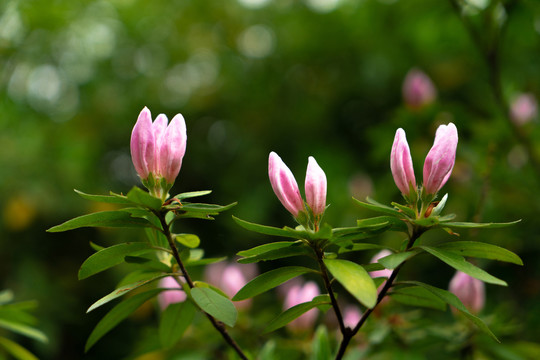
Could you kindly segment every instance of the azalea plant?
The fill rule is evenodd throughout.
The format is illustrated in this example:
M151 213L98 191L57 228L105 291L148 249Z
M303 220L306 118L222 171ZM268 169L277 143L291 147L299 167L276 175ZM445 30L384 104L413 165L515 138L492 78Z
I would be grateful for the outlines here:
M127 275L114 290L99 299L88 308L88 313L116 299L122 299L101 320L90 335L86 345L87 350L144 303L157 297L161 310L159 334L162 347L170 347L180 340L198 314L202 314L238 358L276 358L275 348L266 346L262 349L247 348L232 337L229 330L236 325L239 310L252 305L251 299L276 287L284 288L284 310L265 325L264 333L268 334L286 326L295 334L304 329L317 326L317 312L330 312L340 332L333 347L325 326L317 327L313 357L343 359L351 343L375 311L390 299L403 304L445 310L448 305L495 341L497 337L477 315L484 303L484 283L506 286L506 282L490 274L468 261L466 257L504 261L521 265L521 259L512 252L491 244L464 240L455 236L462 229L498 228L516 223L485 223L455 222L455 215L442 213L450 195L440 196L440 192L451 175L454 166L459 133L454 123L438 126L433 145L424 162L422 186L417 183L410 151L403 128L396 131L390 157L390 169L397 187L403 195L403 201L384 205L368 197L366 201L354 200L358 206L374 212L377 216L360 219L352 226L335 228L323 220L328 207L326 174L313 157L308 158L303 198L293 173L275 152L269 153L268 172L271 188L297 225L278 227L258 224L233 216L234 221L243 228L267 236L285 238L238 252L238 263L224 262L225 258L206 258L200 246L202 241L197 235L182 233L182 223L191 219L210 219L233 207L235 202L225 206L194 202L194 198L210 194L207 190L169 195L170 191L179 173L186 150L187 138L184 118L179 113L169 122L163 113L153 121L149 109L143 108L131 134L131 149L133 164L147 192L136 186L125 194L92 195L77 191L84 199L111 204L119 208L81 216L49 229L50 233L86 227L121 227L140 228L146 235L146 241L125 242L104 248L97 244L91 244L96 252L84 261L79 271L79 279L85 279L122 263L134 265L136 269ZM457 273L448 291L414 279L398 277L405 264L414 263L419 254L426 254L455 269ZM240 265L303 256L311 266L292 265L278 266L257 276L254 268L240 270ZM403 240L399 247L384 245L376 241L385 232L401 233ZM419 240L427 231L442 231L448 234L437 243L426 245ZM370 264L358 263L359 252L378 251ZM208 273L203 281L192 277L192 268L206 266ZM348 298L356 304L344 306L343 300ZM304 283L299 278L303 275L313 279Z

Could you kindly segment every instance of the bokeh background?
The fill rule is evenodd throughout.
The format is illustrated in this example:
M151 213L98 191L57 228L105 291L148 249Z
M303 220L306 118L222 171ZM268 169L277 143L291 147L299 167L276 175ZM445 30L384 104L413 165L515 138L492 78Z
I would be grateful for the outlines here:
M59 234L46 234L45 229L83 213L107 209L76 196L74 188L90 193L124 192L140 183L130 161L129 144L131 130L141 109L147 105L154 115L183 113L189 130L187 152L173 192L213 189L206 202L224 204L239 201L237 206L213 222L185 221L185 231L199 233L207 255L233 257L236 252L273 240L244 231L233 222L230 215L274 226L294 225L292 219L273 194L267 178L268 152L276 150L303 184L308 156L314 156L327 175L329 208L325 219L334 226L352 226L356 219L376 215L354 205L351 197L363 199L368 195L384 203L402 200L389 171L389 154L395 131L400 126L406 130L418 178L438 124L455 122L460 138L454 172L444 191L450 193L446 212L455 212L462 221L495 221L524 220L512 228L479 232L463 231L460 239L483 241L505 247L522 256L525 267L496 262L479 262L481 266L509 283L508 289L488 285L485 315L503 341L501 354L517 341L535 342L540 340L540 241L538 215L540 211L540 133L537 118L518 126L508 116L508 106L519 93L540 94L540 3L536 1L459 0L462 11L456 11L453 1L409 0L168 0L28 1L5 0L0 3L0 287L13 290L18 300L38 299L39 327L50 337L48 345L13 336L42 359L129 359L153 350L146 358L165 359L153 346L159 313L150 303L84 355L84 342L104 311L85 314L89 305L110 291L129 269L121 267L78 282L77 268L92 252L90 241L106 246L130 239L143 240L142 232L107 229L85 229ZM410 68L422 69L432 80L437 90L436 101L416 110L403 102L402 83ZM404 270L403 277L417 278L445 289L454 271L426 255ZM279 314L280 305L263 295L242 321L245 327ZM238 341L261 347L269 337L247 332ZM351 259L366 264L373 253L350 254ZM450 236L442 231L426 236L426 242ZM188 345L180 343L174 359L181 359ZM399 244L395 234L383 237L380 241ZM440 321L455 322L449 312ZM192 351L189 358L205 358ZM274 266L264 263L259 272ZM492 50L500 56L483 56ZM420 349L412 358L423 358Z

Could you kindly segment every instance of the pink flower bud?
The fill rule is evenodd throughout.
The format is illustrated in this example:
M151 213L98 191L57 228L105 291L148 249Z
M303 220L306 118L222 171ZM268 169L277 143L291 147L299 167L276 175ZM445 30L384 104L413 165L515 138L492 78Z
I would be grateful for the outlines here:
M177 281L173 276L163 277L159 282L159 288L173 289L162 291L158 296L158 301L162 310L164 310L171 304L177 303L185 301L187 297L185 293L182 288Z
M275 152L271 152L269 156L269 178L274 192L283 205L294 217L298 216L299 212L303 210L304 206L295 177L290 170Z
M396 132L394 141L391 152L391 160L390 164L392 175L397 186L404 196L408 197L411 195L411 191L416 191L417 187L414 172L412 160L408 143L407 143L405 131L403 129L399 128Z
M403 97L406 104L413 109L419 109L432 103L436 97L436 90L430 78L423 72L417 69L411 69L407 74L404 81L402 89Z
M457 296L469 311L475 314L479 313L483 309L485 302L485 286L483 282L464 273L459 271L458 270L451 280L449 286L450 292Z
M320 167L314 158L310 156L308 160L308 163L305 181L305 188L306 200L315 217L324 213L326 205L327 181L325 173Z
M309 281L302 286L300 285L294 285L289 288L284 301L284 310L285 310L301 303L307 302L311 301L314 297L320 295L319 290L315 282ZM287 324L287 327L292 330L306 330L312 328L316 320L318 313L318 309L313 308L291 322Z
M384 270L380 270L372 271L370 272L370 276L373 278L384 277L389 278L392 273L392 270L388 269L382 269ZM373 256L371 260L370 259L370 263L377 263L379 259L380 259L393 254L390 250L384 249L383 249ZM384 286L386 282L385 280L378 288L378 292L380 292Z
M437 129L433 146L426 157L423 170L423 184L426 194L436 194L448 180L454 167L458 137L457 129L452 122L447 125L442 125Z
M180 170L183 157L185 153L187 138L185 121L181 114L177 114L167 126L168 120L164 114L160 114L153 123L149 109L146 106L141 112L135 125L132 132L130 145L133 163L137 172L147 187L150 178L150 191L161 198L163 192L167 192L174 182ZM160 185L161 179L165 179L166 184L168 185L168 189L160 189Z
M204 277L207 282L219 288L220 289L231 298L249 281L257 275L257 268L255 264L242 264L221 262L212 264L206 267ZM248 308L251 304L251 299L235 302L236 308Z
M526 93L518 95L512 102L510 111L511 119L518 125L523 125L529 122L534 119L537 115L537 102L533 94Z
M343 321L345 326L350 328L352 329L357 325L360 320L362 315L359 309L355 306L349 305L350 306L346 306L343 312Z

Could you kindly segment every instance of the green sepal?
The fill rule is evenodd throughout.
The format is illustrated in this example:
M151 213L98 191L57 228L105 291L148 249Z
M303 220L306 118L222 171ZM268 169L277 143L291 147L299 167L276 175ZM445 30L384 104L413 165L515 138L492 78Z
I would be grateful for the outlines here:
M402 205L398 203L394 202L392 202L391 205L398 209L398 210L409 218L412 219L416 218L416 214L415 210L408 206Z
M264 330L263 333L268 333L276 330L286 325L308 311L316 307L323 305L327 305L331 304L330 297L325 294L323 295L319 295L313 298L311 301L298 304L288 309L283 312L269 323Z

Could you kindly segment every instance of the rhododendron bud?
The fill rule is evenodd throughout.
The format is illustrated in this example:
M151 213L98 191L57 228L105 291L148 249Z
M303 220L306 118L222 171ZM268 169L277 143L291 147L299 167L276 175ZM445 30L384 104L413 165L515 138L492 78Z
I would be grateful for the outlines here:
M284 303L284 310L285 310L301 303L307 302L311 301L314 297L320 295L319 290L315 282L310 281L302 285L304 286L296 284L290 287L287 292ZM318 309L313 308L291 322L287 324L287 327L292 330L304 330L312 328L316 320L318 313Z
M257 268L255 264L242 264L221 262L217 263L211 264L206 268L204 276L207 282L219 288L220 289L231 298L249 281L257 275ZM235 302L235 306L238 308L248 308L251 304L251 299Z
M343 321L345 326L350 328L352 329L357 325L360 320L362 315L359 309L355 306L350 305L346 307L345 308L343 312Z
M382 269L384 270L380 270L372 271L369 273L372 278L384 277L389 278L392 273L392 270L388 269ZM393 254L390 250L384 249L375 254L370 261L370 263L377 263L379 259L380 259ZM386 282L385 280L378 288L378 292L380 292Z
M327 183L326 175L314 158L310 156L308 160L308 163L305 181L305 186L306 202L311 209L314 216L318 216L324 213L326 205Z
M529 122L534 119L537 115L537 102L533 94L527 93L518 95L512 102L510 112L511 118L516 124L521 125L525 124Z
M459 271L458 270L451 280L449 286L449 290L460 299L464 306L471 312L475 314L479 313L483 309L485 302L485 286L483 282L464 273Z
M274 192L283 205L295 218L298 217L299 212L303 210L304 206L295 177L290 170L275 152L271 152L269 156L269 178Z
M452 122L447 125L441 125L437 130L435 137L434 143L425 160L423 172L423 185L426 195L435 195L447 181L450 176L455 163L456 151L458 140L458 136L457 129Z
M407 74L404 81L402 89L403 97L406 104L413 109L418 109L430 104L436 99L436 90L430 78L423 72L417 69L411 69Z
M185 121L181 114L177 114L168 125L168 118L164 114L160 114L153 123L149 109L145 107L141 112L135 125L132 132L130 145L133 164L143 183L154 196L165 199L168 191L172 186L180 170L185 152L187 139Z
M414 172L412 160L408 143L407 143L405 131L403 129L399 128L396 132L392 148L390 165L392 174L395 182L397 186L405 197L409 198L413 197L416 192L417 187Z
M172 289L163 291L158 295L158 301L162 310L164 310L171 304L177 303L185 301L187 297L181 286L173 276L168 276L163 278L159 282L159 288Z

